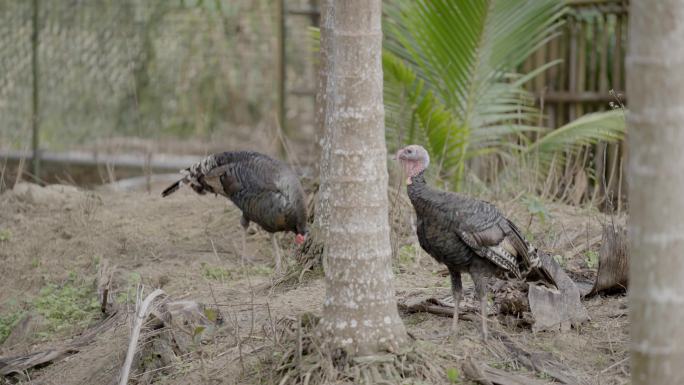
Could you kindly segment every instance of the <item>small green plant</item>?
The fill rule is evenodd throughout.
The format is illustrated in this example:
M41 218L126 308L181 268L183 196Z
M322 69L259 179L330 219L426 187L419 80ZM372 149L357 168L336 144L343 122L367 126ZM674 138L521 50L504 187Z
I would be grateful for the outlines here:
M77 280L77 276L74 272L63 285L49 284L41 290L38 297L33 300L32 306L36 312L42 315L46 321L46 330L39 333L40 337L47 338L52 334L62 332L73 327L85 327L92 322L98 314L100 305L97 300L94 285Z
M202 275L210 280L223 281L230 279L235 279L249 275L269 275L272 273L272 269L265 265L252 265L235 268L228 268L217 266L212 266L204 262L201 264L202 268Z
M410 244L404 246L400 248L398 253L399 255L399 263L405 265L414 264L416 257L416 250L417 244Z
M206 328L205 326L196 326L193 332L193 342L197 345L201 343L202 335L205 332Z
M525 204L528 211L531 216L536 217L541 221L542 225L545 224L546 220L550 217L548 209L546 207L538 197L528 196L523 199L523 203Z
M3 242L10 241L12 237L12 233L11 232L9 229L0 229L0 242Z
M2 344L9 335L17 323L22 317L24 313L20 310L15 310L4 314L0 314L0 344Z
M272 268L266 265L251 265L253 266L248 266L244 268L239 269L238 272L239 274L262 275L268 275L272 274L273 270Z
M593 269L597 267L599 259L599 254L595 251L591 250L587 252L585 259L586 265L587 263L588 268Z
M557 255L553 255L553 259L562 267L565 268L567 264L567 262L564 256L556 254Z
M546 380L551 380L553 379L548 373L544 372L535 372L538 378Z
M206 308L204 311L204 315L206 316L209 321L216 323L218 319L218 313L216 309L210 308Z
M136 291L138 286L142 281L141 275L137 272L131 272L127 278L127 287L126 291L122 291L117 293L115 297L115 301L120 304L129 303L134 303L136 296Z
M202 274L207 278L212 280L223 281L231 278L232 274L230 270L220 267L211 266L205 263L202 263Z
M447 378L450 382L451 383L455 384L460 382L460 374L459 369L451 367L453 368L448 368L446 371Z
M418 312L416 313L411 314L406 318L404 320L404 324L407 326L416 326L430 319L430 316L426 313L422 312Z
M404 271L406 271L406 268L415 264L417 252L416 247L418 247L417 244L408 244L410 245L405 245L399 248L397 252L397 258L396 263L393 263L393 268L396 274L397 273Z

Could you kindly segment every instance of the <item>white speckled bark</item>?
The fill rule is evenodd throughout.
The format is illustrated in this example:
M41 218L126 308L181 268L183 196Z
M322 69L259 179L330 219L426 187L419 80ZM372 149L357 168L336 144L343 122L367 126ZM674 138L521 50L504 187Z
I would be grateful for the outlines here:
M326 0L322 6L321 46L326 58L327 72L325 88L325 137L323 141L319 203L325 217L319 223L323 226L326 249L324 260L326 276L326 295L321 330L333 347L343 347L353 354L367 354L384 350L396 350L406 339L406 333L398 314L392 280L388 217L386 149L384 135L384 115L382 91L381 42L381 0Z
M319 233L327 227L327 222L329 210L329 184L324 176L327 175L328 166L330 162L329 128L326 124L327 104L327 86L329 67L328 55L331 40L329 31L327 25L331 16L332 6L332 0L320 0L320 7L321 16L320 23L320 35L319 72L317 80L317 84L315 120L317 130L320 134L319 141L321 161L319 165L319 170L320 182L315 212L315 223L312 230L317 233L313 239L324 239L325 235Z
M630 291L632 346L632 383L636 385L684 384L684 329L681 324L684 319L684 69L684 0L631 0L629 54L627 61L627 94L629 98L628 166L630 207L629 231L631 244Z

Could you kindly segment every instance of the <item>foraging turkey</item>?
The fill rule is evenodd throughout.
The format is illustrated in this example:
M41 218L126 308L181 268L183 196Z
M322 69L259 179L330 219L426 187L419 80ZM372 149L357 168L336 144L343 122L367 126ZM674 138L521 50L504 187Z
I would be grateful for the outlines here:
M199 194L213 193L222 195L230 199L242 212L241 224L245 231L242 238L243 256L246 248L245 240L246 232L250 222L255 222L270 234L275 256L276 272L281 270L281 258L274 232L289 231L296 233L295 242L299 245L303 244L308 233L306 208L303 189L297 176L289 166L282 162L260 153L247 151L237 151L213 154L181 171L184 176L164 190L161 195L165 197L175 192L184 184L189 184L192 189Z
M458 308L462 292L461 272L469 272L475 285L476 296L480 299L481 325L483 338L487 339L486 312L486 297L487 283L490 277L529 279L536 276L551 284L555 285L552 279L541 266L541 262L536 249L527 242L515 224L505 217L490 203L468 197L462 194L437 190L426 184L424 173L429 164L429 156L426 150L418 145L410 145L397 152L396 159L400 162L407 177L407 192L417 215L417 234L421 247L437 261L446 265L449 270L455 307L452 328L452 332L456 332L458 319Z

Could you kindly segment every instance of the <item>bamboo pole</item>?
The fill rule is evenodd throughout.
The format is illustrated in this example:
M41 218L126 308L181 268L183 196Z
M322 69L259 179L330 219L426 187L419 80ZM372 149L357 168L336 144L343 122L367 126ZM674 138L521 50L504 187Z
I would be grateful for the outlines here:
M569 28L565 27L559 39L559 58L564 59L559 67L558 78L558 83L557 90L568 90L567 76L568 68L568 46ZM566 120L565 109L566 103L558 102L556 109L556 120L555 127L559 127L563 125Z
M277 113L278 117L278 123L285 137L287 133L286 112L286 60L285 43L286 33L285 16L286 12L285 5L285 0L278 0L277 5L277 44L278 66L277 81L278 87L277 91L278 97ZM283 144L280 149L284 154L285 151Z
M608 57L609 37L608 19L606 15L601 16L602 26L600 40L601 47L600 45L599 84L599 91L603 93L607 93L609 84L608 73Z
M581 93L585 91L586 77L586 25L584 21L580 19L579 22L577 63L573 63L577 69L577 75L575 88L575 92ZM575 104L575 113L577 118L581 117L584 113L584 105L582 101Z
M40 181L40 150L39 146L40 122L39 91L39 67L38 58L39 36L39 0L33 0L32 39L31 37L32 51L32 139L32 157L31 168L34 181Z
M548 70L547 84L548 90L545 94L545 102L548 113L548 126L551 128L556 128L556 118L558 106L558 103L548 103L546 96L549 92L553 92L559 88L558 74L559 72L558 66L554 66ZM559 38L555 38L550 42L549 55L549 60L555 60L561 58L559 50Z
M596 38L598 33L597 18L592 18L590 26L591 36L591 48L589 54L588 73L587 90L592 91L596 91L597 89L597 50Z

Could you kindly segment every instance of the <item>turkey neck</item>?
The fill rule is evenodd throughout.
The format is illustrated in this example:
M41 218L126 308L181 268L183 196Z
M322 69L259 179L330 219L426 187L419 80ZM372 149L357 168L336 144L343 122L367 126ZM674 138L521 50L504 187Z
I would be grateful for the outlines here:
M448 196L448 201L452 204L458 205L459 203L466 204L470 203L471 199L461 194L448 192L436 189L428 185L425 180L424 170L410 178L411 182L407 187L407 193L417 214L420 215L427 211L431 211L431 208L436 205L441 205Z
M407 192L410 199L415 209L418 214L422 211L423 205L425 202L430 200L429 196L434 194L433 189L426 184L424 173L424 170L410 178L411 183L407 185Z

